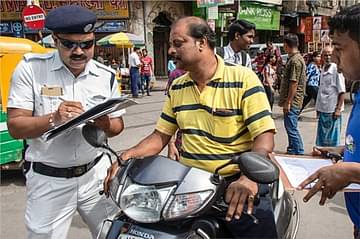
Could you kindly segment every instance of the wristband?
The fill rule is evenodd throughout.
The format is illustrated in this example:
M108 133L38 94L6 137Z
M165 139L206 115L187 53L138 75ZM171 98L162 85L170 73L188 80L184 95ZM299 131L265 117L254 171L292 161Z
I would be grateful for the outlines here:
M54 117L53 113L50 113L49 120L48 121L50 128L51 129L55 127L56 126L54 121Z

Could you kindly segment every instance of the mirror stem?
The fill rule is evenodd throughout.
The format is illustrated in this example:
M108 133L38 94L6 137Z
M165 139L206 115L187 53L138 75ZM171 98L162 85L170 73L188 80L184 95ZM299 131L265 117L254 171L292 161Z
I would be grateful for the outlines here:
M117 161L119 165L119 166L123 166L124 164L116 152L110 147L106 144L105 143L102 147L106 149L112 153L114 155L115 155Z

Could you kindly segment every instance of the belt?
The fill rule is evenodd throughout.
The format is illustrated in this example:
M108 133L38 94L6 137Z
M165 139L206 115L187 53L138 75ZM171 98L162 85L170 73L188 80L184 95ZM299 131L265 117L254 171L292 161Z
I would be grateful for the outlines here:
M24 161L24 172L31 168L30 167L32 163L32 165L34 172L47 176L54 177L67 178L78 177L83 175L91 169L99 162L103 155L102 153L101 155L97 156L94 160L88 163L83 165L65 168L60 168L49 166L40 162L32 162Z

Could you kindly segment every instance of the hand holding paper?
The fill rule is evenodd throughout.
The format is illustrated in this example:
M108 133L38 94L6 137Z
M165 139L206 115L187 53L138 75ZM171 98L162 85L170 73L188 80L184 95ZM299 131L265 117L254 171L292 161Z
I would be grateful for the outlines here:
M300 190L310 183L316 181L315 185L308 192L303 199L305 203L315 194L319 191L321 191L321 198L319 204L324 206L325 201L332 198L336 193L344 188L351 183L351 177L349 168L348 168L350 164L341 162L333 165L321 168L311 175L300 184L298 188Z
M63 133L67 132L84 123L97 119L102 116L105 116L111 114L110 117L117 112L119 112L129 106L136 104L134 101L126 99L126 97L120 97L118 98L112 98L105 101L95 106L75 117L55 127L44 133L43 137L45 140L49 140ZM102 125L102 127L106 127L106 125ZM101 124L105 123L101 119L102 123Z

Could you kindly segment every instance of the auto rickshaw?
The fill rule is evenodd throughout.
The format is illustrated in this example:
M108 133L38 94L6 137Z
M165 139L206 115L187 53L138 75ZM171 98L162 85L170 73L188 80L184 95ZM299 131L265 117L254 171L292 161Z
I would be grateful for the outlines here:
M0 101L0 169L10 169L19 168L22 158L25 142L24 140L19 140L12 138L9 134L7 127L7 104L10 85L11 80L11 76L16 66L22 58L25 53L33 52L34 53L47 53L50 49L45 48L38 44L28 39L11 37L0 36Z

